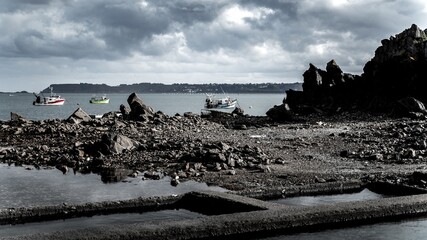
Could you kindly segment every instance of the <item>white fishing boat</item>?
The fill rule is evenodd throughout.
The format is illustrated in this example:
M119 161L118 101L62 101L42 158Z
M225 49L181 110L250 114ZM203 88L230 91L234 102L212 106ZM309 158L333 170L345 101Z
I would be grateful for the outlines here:
M54 88L50 87L50 95L46 97L42 93L40 94L33 94L36 96L36 100L34 102L33 100L33 105L38 106L57 106L62 105L65 103L65 99L63 98L60 97L62 96L53 93L53 89Z
M215 98L215 95L210 94L206 94L205 107L205 109L211 110L218 109L233 109L235 108L237 103L237 99L232 99L229 97L219 98Z

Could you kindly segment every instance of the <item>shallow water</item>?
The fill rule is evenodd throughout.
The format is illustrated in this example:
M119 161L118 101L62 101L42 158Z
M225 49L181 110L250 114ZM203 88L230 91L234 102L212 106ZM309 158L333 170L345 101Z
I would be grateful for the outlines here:
M100 175L94 174L69 173L65 175L60 171L56 169L44 170L27 170L23 167L8 166L4 164L0 164L0 208L25 207L36 206L53 205L65 203L76 204L92 202L133 199L133 198L155 196L165 196L199 190L226 191L225 189L213 186L209 187L206 183L201 183L193 181L189 181L183 182L176 187L170 186L170 179L166 177L160 180L142 180L142 177L132 178L128 178L124 181L115 183L102 183Z
M355 193L336 194L332 195L307 196L294 197L279 199L271 201L276 203L295 206L312 206L330 204L341 202L361 201L365 200L378 199L386 197L390 197L385 195L384 195L373 192L368 189L363 189L362 191Z

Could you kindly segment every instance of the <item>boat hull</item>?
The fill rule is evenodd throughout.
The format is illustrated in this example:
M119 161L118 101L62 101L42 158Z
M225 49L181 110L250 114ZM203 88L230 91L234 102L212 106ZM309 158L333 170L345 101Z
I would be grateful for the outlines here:
M89 102L92 104L108 104L109 103L109 99L99 100L95 100L91 99Z
M33 105L36 106L57 106L64 105L65 101L66 100L57 100L53 102L43 103L41 103L33 102Z

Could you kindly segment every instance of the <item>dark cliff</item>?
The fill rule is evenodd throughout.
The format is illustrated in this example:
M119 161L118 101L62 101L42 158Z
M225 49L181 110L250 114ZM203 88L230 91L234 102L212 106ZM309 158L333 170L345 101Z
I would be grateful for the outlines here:
M272 118L283 120L289 115L286 111L303 112L336 112L350 110L367 111L381 113L399 112L403 108L425 113L423 103L427 103L427 30L422 30L414 24L409 28L396 35L381 41L381 46L376 49L374 57L364 65L362 76L344 73L334 60L327 63L325 71L310 64L308 70L304 72L303 91L287 91L283 106L277 106L275 111L269 111L276 113ZM280 116L277 112L281 113L284 117Z

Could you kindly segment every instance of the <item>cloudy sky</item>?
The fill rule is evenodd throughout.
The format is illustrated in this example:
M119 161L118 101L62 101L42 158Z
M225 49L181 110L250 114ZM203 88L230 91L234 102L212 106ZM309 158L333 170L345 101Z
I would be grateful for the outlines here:
M143 82L178 83L231 83L302 82L302 74L310 62L321 68L325 68L326 62L334 58L345 72L361 73L364 63L371 59L381 40L401 32L415 23L422 29L427 29L427 1L423 0L0 0L0 91L39 91L54 83L105 83L111 86Z

